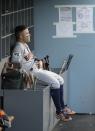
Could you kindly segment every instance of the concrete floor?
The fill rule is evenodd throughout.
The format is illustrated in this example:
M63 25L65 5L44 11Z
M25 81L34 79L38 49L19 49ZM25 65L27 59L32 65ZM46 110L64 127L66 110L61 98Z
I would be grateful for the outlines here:
M72 121L66 122L59 121L58 123L53 130L54 131L95 131L95 115L77 115L73 116L73 117Z

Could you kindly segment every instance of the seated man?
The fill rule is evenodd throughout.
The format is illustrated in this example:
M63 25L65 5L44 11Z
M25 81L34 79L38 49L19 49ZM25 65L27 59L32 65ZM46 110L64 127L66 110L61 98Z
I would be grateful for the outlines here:
M59 75L53 72L46 70L42 69L44 68L39 68L37 67L41 66L41 61L35 61L35 57L31 51L30 50L28 45L27 44L29 41L30 43L30 34L28 28L24 25L20 25L16 27L15 30L16 44L13 50L12 55L12 59L11 57L12 62L19 62L21 65L22 69L26 70L26 71L31 73L32 74L40 80L45 82L49 85L51 86L51 94L54 104L56 108L56 117L60 119L60 120L67 121L71 120L71 117L69 116L65 113L64 114L65 105L64 107L63 94L63 86L64 82L63 78Z

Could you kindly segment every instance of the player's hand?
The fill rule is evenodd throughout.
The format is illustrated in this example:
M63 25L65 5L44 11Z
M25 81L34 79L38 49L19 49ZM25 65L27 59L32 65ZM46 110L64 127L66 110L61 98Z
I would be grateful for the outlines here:
M41 69L42 68L43 70L43 63L40 59L36 64L39 69Z
M33 59L34 56L31 52L29 53L25 56L24 57L27 61L31 59Z

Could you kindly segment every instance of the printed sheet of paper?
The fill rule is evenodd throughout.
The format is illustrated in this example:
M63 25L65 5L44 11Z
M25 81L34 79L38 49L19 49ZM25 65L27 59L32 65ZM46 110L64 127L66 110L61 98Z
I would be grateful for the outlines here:
M76 32L83 33L81 32L86 33L93 32L93 8L89 7L76 7Z
M69 37L73 36L73 32L72 23L70 22L60 22L56 24L56 35L60 37Z
M60 7L59 12L59 22L72 22L72 8L70 7Z

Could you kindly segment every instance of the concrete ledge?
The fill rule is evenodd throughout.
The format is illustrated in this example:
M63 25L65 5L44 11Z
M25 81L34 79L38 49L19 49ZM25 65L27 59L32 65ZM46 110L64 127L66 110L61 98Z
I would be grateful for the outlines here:
M45 87L46 86L37 86L35 90L16 90L5 90L4 92L5 96L4 101L4 105L6 112L8 112L9 115L13 115L15 116L15 120L13 124L12 128L6 130L15 131L51 131L54 127L58 120L56 120L55 115L55 106L54 108L53 102L50 96L50 90L49 86Z

